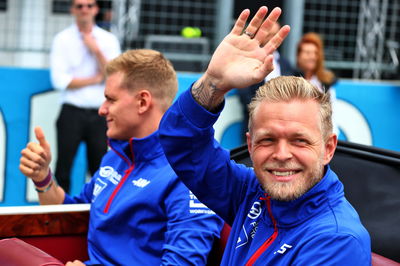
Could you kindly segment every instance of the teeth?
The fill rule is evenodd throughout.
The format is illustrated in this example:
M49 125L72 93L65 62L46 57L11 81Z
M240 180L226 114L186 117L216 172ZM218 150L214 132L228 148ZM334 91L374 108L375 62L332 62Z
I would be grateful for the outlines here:
M294 175L295 173L295 171L287 171L283 172L277 171L272 171L273 174L277 176L285 176Z

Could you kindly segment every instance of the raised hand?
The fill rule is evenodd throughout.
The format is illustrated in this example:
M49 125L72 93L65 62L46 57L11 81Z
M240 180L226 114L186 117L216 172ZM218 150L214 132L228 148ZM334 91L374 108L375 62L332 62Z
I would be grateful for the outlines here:
M35 127L35 136L39 143L33 142L28 143L25 149L21 150L21 155L19 170L26 176L30 178L36 182L40 182L46 177L49 171L49 165L51 161L51 156L50 145L46 140L43 131L40 127Z
M91 52L92 54L96 54L99 50L99 48L95 38L94 37L91 32L81 32L82 38L84 43L88 48Z
M290 31L290 27L285 24L271 39L270 32L274 24L281 14L281 9L277 8L273 9L265 20L264 19L268 11L267 7L263 6L257 12L246 28L246 22L251 12L247 9L241 13L232 30L224 39L217 48L213 55L205 75L213 84L216 88L224 93L233 88L244 88L259 82L273 70L273 58L272 53L279 47Z

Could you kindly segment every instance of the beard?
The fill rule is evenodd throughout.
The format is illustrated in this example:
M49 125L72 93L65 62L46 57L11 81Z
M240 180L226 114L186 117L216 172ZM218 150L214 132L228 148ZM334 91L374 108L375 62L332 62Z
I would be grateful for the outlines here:
M322 179L324 170L324 166L321 159L320 159L317 166L309 171L308 173L302 171L302 175L289 182L268 182L260 182L264 190L272 199L280 201L292 201L297 199L303 195ZM281 163L272 165L268 163L262 166L263 172L267 171L266 169L276 168L293 169L300 169L291 163Z

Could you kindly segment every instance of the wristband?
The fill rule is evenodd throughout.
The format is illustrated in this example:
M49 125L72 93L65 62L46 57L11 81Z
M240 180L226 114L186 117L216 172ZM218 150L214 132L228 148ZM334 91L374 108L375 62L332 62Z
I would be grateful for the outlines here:
M45 179L39 182L33 181L34 185L37 187L42 187L46 186L51 182L52 178L52 174L50 168L48 174Z
M40 193L43 193L48 191L52 186L54 182L53 183L53 179L51 179L49 185L43 190L39 189L35 187L35 190Z

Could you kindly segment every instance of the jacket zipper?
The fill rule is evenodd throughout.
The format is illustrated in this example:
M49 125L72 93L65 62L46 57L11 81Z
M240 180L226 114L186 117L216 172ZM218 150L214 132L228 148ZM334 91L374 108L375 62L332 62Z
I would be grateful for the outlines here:
M109 145L111 149L115 150L113 151L128 163L129 166L130 163L130 166L126 171L125 169L125 174L123 178L121 179L116 188L115 188L107 202L107 203L104 209L104 213L108 213L110 207L113 200L120 189L133 170L135 166L135 164L133 163L131 165L130 162L125 159L125 157L120 154ZM131 140L130 142L130 146L132 157L132 163L133 161L134 163L134 159L133 146Z
M274 228L274 232L260 247L250 258L247 262L246 265L253 265L256 261L274 241L277 238L278 234L277 224L275 219L273 216L271 209L271 205L270 196L265 197L267 198L259 198L266 201L268 212L273 223Z

